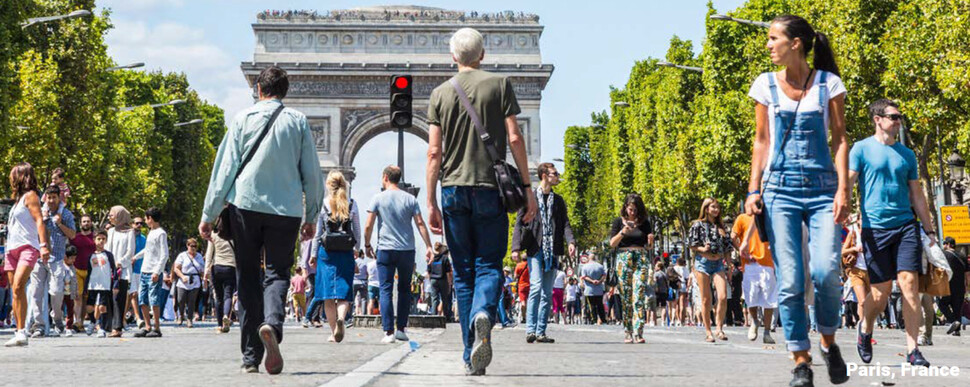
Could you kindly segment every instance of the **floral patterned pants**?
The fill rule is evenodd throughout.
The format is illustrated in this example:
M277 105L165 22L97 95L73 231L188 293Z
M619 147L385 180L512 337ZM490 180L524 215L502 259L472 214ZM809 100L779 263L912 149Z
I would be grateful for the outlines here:
M617 254L617 275L619 282L619 289L622 301L623 315L623 323L626 333L631 334L635 332L635 337L641 337L647 314L646 305L647 297L653 295L654 280L652 264L646 251L622 251Z

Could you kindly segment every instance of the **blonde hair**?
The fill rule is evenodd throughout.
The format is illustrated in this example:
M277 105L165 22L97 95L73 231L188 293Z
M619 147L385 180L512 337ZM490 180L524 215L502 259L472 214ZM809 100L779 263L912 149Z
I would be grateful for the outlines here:
M708 217L707 213L710 206L714 204L720 204L715 198L709 197L704 199L697 221L704 222L708 222ZM712 223L716 225L719 229L724 229L725 227L722 220L722 214L719 214L716 218Z
M326 200L329 206L330 218L334 220L341 221L350 219L350 204L348 196L348 184L343 174L338 171L331 171L327 178L326 183L329 194Z

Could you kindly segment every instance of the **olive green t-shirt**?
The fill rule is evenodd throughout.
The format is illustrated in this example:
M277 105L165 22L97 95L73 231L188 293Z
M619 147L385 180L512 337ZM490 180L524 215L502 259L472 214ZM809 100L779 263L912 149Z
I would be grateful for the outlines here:
M469 116L463 107L459 97L449 80L432 90L428 114L428 124L442 127L442 143L443 149L441 179L442 187L457 186L496 187L496 181L491 167L493 163ZM493 140L500 155L507 155L507 134L505 124L505 118L521 113L511 82L505 77L480 70L472 70L459 73L455 76L459 84L465 91L488 133Z

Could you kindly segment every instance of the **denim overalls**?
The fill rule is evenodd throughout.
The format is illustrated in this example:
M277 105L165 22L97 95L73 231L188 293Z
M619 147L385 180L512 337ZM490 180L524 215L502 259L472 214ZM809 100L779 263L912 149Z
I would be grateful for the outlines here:
M815 290L814 299L819 333L834 334L840 322L840 302L841 290L839 276L840 235L834 222L833 204L838 182L827 139L825 112L828 103L827 72L819 71L819 109L811 111L783 111L779 102L779 93L774 74L768 77L772 100L770 108L775 113L773 155L770 166L763 182L763 198L768 219L767 226L779 291L779 310L789 351L810 350L806 304L806 262L809 269ZM803 230L807 226L808 248L803 247ZM793 126L786 137L785 132L789 125ZM810 258L803 256L806 251Z

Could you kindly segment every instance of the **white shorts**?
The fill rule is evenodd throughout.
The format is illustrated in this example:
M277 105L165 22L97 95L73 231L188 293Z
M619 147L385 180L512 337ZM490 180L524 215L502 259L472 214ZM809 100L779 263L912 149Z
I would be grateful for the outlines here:
M742 288L744 298L748 307L777 308L778 300L775 272L773 267L767 267L756 264L746 264L743 276Z
M140 273L132 273L130 276L128 294L138 294L140 287Z

